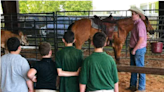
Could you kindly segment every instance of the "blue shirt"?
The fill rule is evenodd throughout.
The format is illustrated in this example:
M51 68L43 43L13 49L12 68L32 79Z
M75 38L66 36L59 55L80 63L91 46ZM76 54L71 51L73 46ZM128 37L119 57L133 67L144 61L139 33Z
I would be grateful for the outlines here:
M28 92L28 88L26 82L26 81L30 79L27 78L27 73L30 68L30 67L26 59L21 56L22 55L16 54L6 54L2 56L1 61L1 86L2 92Z

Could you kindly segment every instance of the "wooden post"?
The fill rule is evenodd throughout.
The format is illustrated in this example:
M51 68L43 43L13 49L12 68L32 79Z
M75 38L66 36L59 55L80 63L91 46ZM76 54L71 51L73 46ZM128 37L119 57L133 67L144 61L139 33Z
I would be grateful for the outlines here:
M14 21L17 21L17 17L18 9L17 7L18 1L3 1L5 0L1 1L3 11L4 17L4 21L8 21L9 22L5 22L5 28L9 28L6 30L9 30L17 34L18 34L18 30L13 29L18 27L18 23Z
M151 74L164 75L164 68L151 68L143 67L129 66L121 65L117 65L118 72L129 72L140 73Z

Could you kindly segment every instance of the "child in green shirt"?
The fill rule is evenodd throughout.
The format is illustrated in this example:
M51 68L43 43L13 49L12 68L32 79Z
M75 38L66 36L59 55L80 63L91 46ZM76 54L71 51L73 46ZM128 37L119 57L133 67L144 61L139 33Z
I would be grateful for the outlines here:
M84 91L91 92L118 92L118 79L117 68L114 59L109 55L105 52L103 52L103 48L106 44L106 36L105 34L101 32L98 32L94 35L92 43L93 44L95 48L93 53L88 57L85 59L81 69L80 76L80 92L86 92Z
M65 46L64 48L56 53L55 61L56 61L58 75L60 78L60 83L59 92L79 92L79 82L78 77L80 68L83 60L83 56L82 51L77 49L74 47L73 46L74 41L75 43L74 34L75 33L68 31L70 32L65 32L65 33L62 40L64 42Z

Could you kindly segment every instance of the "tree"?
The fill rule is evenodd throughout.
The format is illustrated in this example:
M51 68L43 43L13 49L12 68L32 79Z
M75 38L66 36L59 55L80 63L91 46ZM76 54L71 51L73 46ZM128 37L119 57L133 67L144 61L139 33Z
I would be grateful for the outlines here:
M19 7L20 13L46 13L50 12L63 11L63 10L66 11L88 11L92 10L92 1L19 1ZM87 13L85 12L72 12L64 13L60 12L59 15L87 15Z

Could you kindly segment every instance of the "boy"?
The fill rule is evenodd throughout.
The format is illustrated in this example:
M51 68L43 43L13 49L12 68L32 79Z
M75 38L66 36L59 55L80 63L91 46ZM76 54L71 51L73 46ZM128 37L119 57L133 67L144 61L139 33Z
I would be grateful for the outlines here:
M33 84L31 80L27 78L27 73L30 68L29 64L25 58L24 58L20 55L21 49L20 43L19 39L15 37L12 37L8 39L7 43L7 47L9 51L9 54L6 54L2 56L1 61L1 72L2 70L1 79L2 79L1 82L1 86L2 92L33 92Z
M74 35L74 33L70 31L69 32L65 32L65 33L62 40L64 42L65 46L63 49L57 52L55 59L57 66L58 75L60 78L60 85L59 92L79 92L79 85L78 76L81 65L83 58L82 51L77 49L73 47L73 43L75 42Z
M86 92L84 91L91 92L118 92L118 79L117 68L114 59L109 55L104 52L103 53L103 48L106 44L106 36L105 34L101 32L98 32L94 35L92 43L93 44L95 49L94 48L94 53L93 53L88 57L85 59L81 69L80 76L80 92Z
M35 82L36 82L36 85L35 92L56 92L56 86L57 72L55 63L51 58L52 53L51 46L49 43L45 42L41 43L39 47L39 51L42 57L42 60L37 62L34 66L34 67L29 70L28 74L27 74L29 78ZM34 81L35 75L36 73L37 77L36 75L37 82L35 79Z

